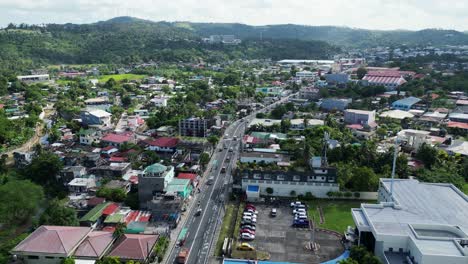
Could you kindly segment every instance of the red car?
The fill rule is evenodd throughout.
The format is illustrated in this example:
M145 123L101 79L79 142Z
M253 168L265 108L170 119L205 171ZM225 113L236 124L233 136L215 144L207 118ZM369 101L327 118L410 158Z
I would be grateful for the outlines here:
M255 235L255 231L249 229L243 228L245 229L241 229L240 231L241 235L243 233L248 233L254 235Z
M245 208L247 209L251 208L250 209L256 210L256 207L254 205L250 204L246 204Z

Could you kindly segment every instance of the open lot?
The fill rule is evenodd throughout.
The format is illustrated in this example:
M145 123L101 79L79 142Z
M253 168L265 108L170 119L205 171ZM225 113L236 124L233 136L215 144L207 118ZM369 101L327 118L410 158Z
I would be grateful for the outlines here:
M100 83L104 83L108 81L111 77L112 78L116 81L120 81L126 79L131 80L135 80L142 79L147 76L146 75L132 74L115 74L111 75L104 75L100 76L98 80L99 80Z
M375 203L375 201L366 201L344 200L321 200L317 199L310 202L308 202L308 211L309 217L313 218L317 226L320 227L336 231L340 233L346 230L347 226L353 226L354 224L351 213L351 208L359 208L361 203ZM320 217L318 207L322 208L324 222L320 224Z
M270 217L270 211L273 205L255 204L259 213L257 218L256 233L256 237L254 241L248 242L258 250L268 252L272 261L284 261L298 263L320 263L335 258L343 253L344 249L340 242L340 239L334 235L322 232L315 232L315 235L311 230L304 228L292 228L293 215L290 207L286 205L276 206L278 212L276 217ZM317 252L313 252L305 248L306 244L312 239L313 235L320 248Z

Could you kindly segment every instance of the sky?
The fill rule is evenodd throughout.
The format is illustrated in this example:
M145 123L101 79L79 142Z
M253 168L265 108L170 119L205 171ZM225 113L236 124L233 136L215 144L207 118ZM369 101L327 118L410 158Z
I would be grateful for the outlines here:
M417 30L427 28L433 28L454 29L462 31L468 30L468 0L135 0L131 1L127 0L0 0L0 26L5 26L11 22L16 24L23 23L33 24L52 23L91 23L108 19L119 16L130 16L157 21L225 22L234 22L255 25L284 24L288 23L306 25L331 25L358 28L387 30L392 29L402 29Z

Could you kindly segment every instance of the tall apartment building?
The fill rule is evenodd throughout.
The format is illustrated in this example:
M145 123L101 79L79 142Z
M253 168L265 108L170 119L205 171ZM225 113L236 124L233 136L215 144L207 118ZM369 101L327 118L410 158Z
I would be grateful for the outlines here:
M179 121L179 136L200 137L207 137L208 128L210 127L210 123L207 119L193 117L182 120Z

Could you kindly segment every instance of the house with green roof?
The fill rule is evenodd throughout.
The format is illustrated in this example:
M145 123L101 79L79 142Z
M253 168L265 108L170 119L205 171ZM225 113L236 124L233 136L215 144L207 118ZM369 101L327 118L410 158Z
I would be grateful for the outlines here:
M169 194L174 194L174 196L178 196L185 199L186 198L190 195L193 189L192 185L190 183L190 179L184 179L174 178L167 186L165 190L167 196Z
M96 227L103 219L103 212L106 207L112 203L108 202L105 202L107 203L102 203L97 205L86 214L79 220L81 226L85 226Z

